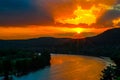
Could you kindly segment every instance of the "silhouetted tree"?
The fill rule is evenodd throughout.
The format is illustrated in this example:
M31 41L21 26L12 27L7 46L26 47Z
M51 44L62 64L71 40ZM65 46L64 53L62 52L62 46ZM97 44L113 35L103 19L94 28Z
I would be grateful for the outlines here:
M7 59L3 61L3 66L4 76L4 80L9 80L10 79L9 76L12 71L12 67L11 62L9 59Z
M110 66L106 66L108 67L101 72L103 72L103 76L102 76L101 80L115 80L116 79L115 72L116 67L111 65Z
M26 51L8 50L10 51L5 50L7 51L0 51L1 52L3 53L1 54L0 55L1 55L0 58L0 76L4 76L4 80L8 80L13 79L8 76L15 74L13 75L17 76L21 76L33 71L35 71L39 69L46 67L44 66L48 66L50 65L50 61L51 57L50 56L50 52L46 50L45 50L41 53L35 53L37 54L30 52Z

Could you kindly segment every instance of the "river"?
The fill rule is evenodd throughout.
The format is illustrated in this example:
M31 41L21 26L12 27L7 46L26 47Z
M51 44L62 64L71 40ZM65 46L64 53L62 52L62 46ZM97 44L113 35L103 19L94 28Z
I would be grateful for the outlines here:
M55 54L57 55L52 55L51 63L51 67L47 67L43 69L33 73L31 73L27 75L23 76L19 78L14 77L15 80L99 80L101 76L99 75L101 75L101 71L106 67L106 62L102 59L94 57L82 56L71 55Z

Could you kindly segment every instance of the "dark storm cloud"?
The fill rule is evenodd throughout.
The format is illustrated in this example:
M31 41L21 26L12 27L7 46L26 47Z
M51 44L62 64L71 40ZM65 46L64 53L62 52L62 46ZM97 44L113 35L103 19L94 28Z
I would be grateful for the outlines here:
M19 26L34 25L47 25L47 23L49 24L53 22L53 20L51 14L46 11L42 6L38 8L34 2L34 0L0 0L0 26Z
M114 27L113 24L114 26L113 21L114 20L120 18L120 4L115 5L112 9L111 9L107 11L106 10L106 14L105 12L97 21L97 24L102 25L104 27L108 26L109 27Z
M116 4L120 4L120 0L117 0Z
M87 37L95 36L97 34L93 32L82 32L81 35L85 37L86 37L89 36Z
M74 35L76 33L70 32L66 33L59 33L55 35L59 36L68 37L69 35L69 37Z

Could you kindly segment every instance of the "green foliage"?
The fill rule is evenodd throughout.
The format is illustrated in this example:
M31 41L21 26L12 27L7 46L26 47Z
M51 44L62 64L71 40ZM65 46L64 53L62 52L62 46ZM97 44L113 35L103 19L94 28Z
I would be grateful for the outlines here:
M120 76L119 78L118 76L116 80L120 80Z
M111 58L114 62L116 65L117 66L111 66L111 65L107 67L107 68L102 71L103 72L103 76L102 76L101 80L120 80L120 56L119 51L115 51L117 52L114 52L114 54Z
M99 80L115 80L116 78L115 73L116 67L111 65L110 66L106 66L108 67L102 71L103 75L101 79Z
M8 77L8 76L12 74L13 75L17 76L21 76L26 74L30 72L32 72L45 67L45 66L49 66L50 64L50 58L51 60L50 56L50 52L46 50L46 51L41 52L43 53L34 53L26 51L16 51L18 50L14 51L12 50L6 51L8 50L2 51L4 50L0 51L1 55L0 53L0 76L4 76L5 78L5 80L9 80Z

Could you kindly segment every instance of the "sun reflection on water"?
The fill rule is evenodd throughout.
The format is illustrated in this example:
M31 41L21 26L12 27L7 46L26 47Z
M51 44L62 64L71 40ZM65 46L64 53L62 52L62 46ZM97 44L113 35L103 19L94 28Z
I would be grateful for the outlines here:
M102 60L98 60L94 58L79 56L70 56L60 55L58 56L53 56L51 62L52 65L51 66L50 72L51 76L50 75L50 80L99 80L101 76L99 75L101 75L101 71L102 71L104 67L105 69L105 64Z

